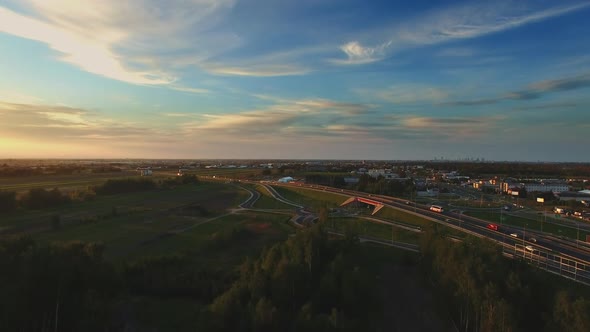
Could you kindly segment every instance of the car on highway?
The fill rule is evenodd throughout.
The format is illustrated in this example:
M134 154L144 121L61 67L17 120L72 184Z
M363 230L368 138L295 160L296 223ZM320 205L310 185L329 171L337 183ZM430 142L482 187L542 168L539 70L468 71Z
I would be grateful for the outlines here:
M510 236L517 238L519 237L517 233L511 233Z
M532 252L534 251L534 248L532 246L528 245L524 247L526 248L525 249Z
M496 231L498 231L498 225L492 224L488 224L487 227L489 229Z
M528 239L530 240L528 241L535 243L537 243L537 239L533 237L532 237Z

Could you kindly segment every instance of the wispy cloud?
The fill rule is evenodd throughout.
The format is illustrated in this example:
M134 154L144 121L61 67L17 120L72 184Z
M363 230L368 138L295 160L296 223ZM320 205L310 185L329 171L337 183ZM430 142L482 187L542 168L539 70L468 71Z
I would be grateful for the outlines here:
M540 98L546 94L557 92L577 90L583 88L590 87L590 74L586 74L577 76L538 82L531 85L527 88L522 90L512 92L507 95L505 99L512 99L523 100L536 99Z
M385 52L391 43L389 42L373 47L363 46L357 41L352 41L340 46L341 51L345 53L347 57L346 59L329 59L329 62L336 64L347 65L354 65L365 64L375 62L381 60L385 57L386 53Z
M507 100L529 100L540 99L546 95L558 92L572 91L575 90L590 87L590 74L584 74L576 76L542 81L531 84L526 88L510 92L498 97L472 100L463 100L441 103L441 105L448 106L474 106L495 104Z
M206 67L207 71L214 74L230 76L244 76L265 77L286 76L303 75L310 72L309 68L302 67L295 65L278 64L274 65L252 65L236 66L238 67L224 65L208 64Z
M541 111L550 109L551 110L556 110L568 108L573 108L578 106L578 104L574 103L551 103L547 104L533 105L518 107L514 108L515 111Z
M16 104L39 103L43 101L41 98L27 94L15 91L2 90L4 91L0 91L0 101L4 101Z
M211 92L209 89L197 88L183 86L177 85L171 85L170 88L177 91L189 93L194 94L207 94Z
M449 93L445 90L439 87L419 84L397 84L387 88L373 89L360 88L353 90L358 94L388 102L396 104L431 103L441 103L449 98Z
M0 6L0 32L44 43L60 54L59 59L91 73L134 84L170 84L176 80L172 65L166 65L169 56L162 54L164 50L172 51L175 55L190 58L195 62L235 46L240 41L232 34L222 29L211 31L219 23L220 19L234 4L233 0L168 1L164 4L157 1L144 2L109 0L100 1L36 0L29 0L18 3L33 15L27 16Z
M0 110L2 117L0 124L0 132L8 137L22 138L47 142L61 142L74 140L97 139L109 139L115 142L124 139L144 140L154 136L160 139L165 139L172 136L162 131L158 131L154 127L142 126L133 123L96 116L96 112L78 108L55 105L33 104L15 104L0 101Z
M393 53L407 49L427 45L441 44L455 40L474 38L515 28L586 8L590 3L583 3L567 6L558 6L543 9L533 8L527 8L523 5L516 6L511 2L478 2L465 5L451 7L444 10L436 11L421 17L406 21L379 32L384 36L381 41L372 46L358 41L349 41L339 47L347 58L341 59L331 59L332 63L347 65L363 64L378 61Z
M455 140L470 137L476 137L496 128L497 123L504 119L500 117L456 117L394 116L385 116L379 113L362 113L369 111L374 105L344 103L330 100L304 99L287 101L283 100L264 108L235 113L206 115L195 121L181 124L183 134L187 137L205 137L209 140L223 142L239 139L240 141L257 142L265 141L271 137L274 142L287 142L295 140L301 142L309 142L328 139L332 142L349 142L361 139L363 142L408 139L418 139L422 140L443 139Z

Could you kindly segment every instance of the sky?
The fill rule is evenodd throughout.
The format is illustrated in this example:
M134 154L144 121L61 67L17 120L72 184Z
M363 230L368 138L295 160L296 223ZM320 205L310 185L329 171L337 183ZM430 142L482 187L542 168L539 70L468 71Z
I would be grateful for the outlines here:
M559 161L590 162L590 1L493 1L239 0L103 0L99 1L43 0L0 0L0 158L25 158L320 159L371 159L386 160L483 158L490 160Z

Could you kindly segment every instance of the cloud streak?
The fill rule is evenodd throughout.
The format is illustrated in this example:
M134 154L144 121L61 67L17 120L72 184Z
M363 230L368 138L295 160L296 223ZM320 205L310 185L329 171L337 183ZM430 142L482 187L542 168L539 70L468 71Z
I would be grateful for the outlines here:
M470 39L515 28L577 11L589 7L590 3L583 3L567 6L562 6L543 9L524 9L520 6L516 7L510 2L478 3L452 7L445 10L433 12L424 16L407 21L385 30L383 41L370 46L357 40L347 42L341 45L340 49L346 57L342 59L331 59L331 63L343 65L354 65L370 63L381 60L394 53L408 49L422 46L440 44L456 40Z
M395 104L405 104L428 103L438 104L449 98L449 93L445 90L438 87L420 84L397 84L386 88L376 89L369 89L363 88L359 89L355 89L355 92L361 95Z
M567 92L590 87L590 74L584 74L576 76L542 81L534 83L523 89L510 92L495 98L491 98L472 100L455 101L443 103L440 105L447 106L477 106L494 104L509 100L513 100L522 101L539 99L544 97L544 96L558 92Z
M175 53L174 57L182 56L189 59L194 63L235 46L239 43L234 35L222 29L213 31L223 16L234 4L234 0L210 0L176 1L162 3L155 1L148 2L107 0L102 1L29 0L19 3L35 15L27 16L0 6L0 32L44 43L59 53L59 59L90 73L125 82L143 85L165 85L174 82L177 78L171 65L164 65L170 60L169 56L162 54L164 50Z
M83 109L63 106L36 104L14 104L0 101L0 130L3 136L21 138L46 142L66 142L74 140L84 140L93 139L110 140L114 142L131 139L138 140L144 140L150 137L158 137L164 140L173 136L154 128L101 117L95 112Z

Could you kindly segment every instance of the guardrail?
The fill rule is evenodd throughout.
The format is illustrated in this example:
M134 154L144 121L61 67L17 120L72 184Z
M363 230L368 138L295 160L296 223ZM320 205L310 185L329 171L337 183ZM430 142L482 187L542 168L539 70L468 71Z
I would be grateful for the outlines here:
M515 243L514 245L506 244L503 245L503 252L510 254L516 259L520 258L539 268L554 274L556 274L571 280L590 286L590 263L566 257L562 255L543 250L533 249L527 249L525 245Z
M522 259L539 268L546 271L586 285L590 286L590 263L564 254L559 254L554 252L549 249L536 245L532 250L527 249L528 244L522 243L516 243L512 244L492 238L457 225L437 219L425 214L425 211L415 212L408 209L404 209L391 204L394 202L399 203L403 200L391 199L390 197L391 203L383 203L391 208L403 210L404 212L409 213L479 238L486 238L502 246L503 254L514 259ZM386 241L365 238L366 241L380 242L384 244ZM476 227L488 231L485 227L479 225L471 224L471 227ZM346 196L352 195L352 193L344 191L339 194ZM307 187L307 189L324 191L327 189L311 188ZM398 247L398 245L403 246L404 244L391 243L391 245ZM411 248L412 252L417 249ZM405 246L403 249L409 250Z

